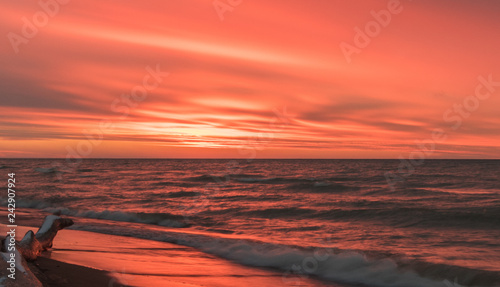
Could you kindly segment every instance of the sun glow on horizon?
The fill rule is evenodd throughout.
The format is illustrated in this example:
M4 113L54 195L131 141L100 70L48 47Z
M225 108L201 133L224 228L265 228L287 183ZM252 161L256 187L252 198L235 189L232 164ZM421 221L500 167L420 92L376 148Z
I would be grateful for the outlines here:
M500 75L499 38L491 37L500 27L496 18L500 10L500 4L425 0L403 4L401 13L392 15L390 23L347 61L339 46L342 42L355 45L357 26L361 29L374 18L371 12L386 9L387 1L346 2L321 0L306 6L302 0L274 1L255 0L239 6L221 22L209 1L151 1L146 5L134 2L124 4L115 0L102 2L92 0L84 3L75 2L62 6L59 12L15 53L8 39L1 44L0 126L2 139L0 157L65 157L68 147L75 148L91 136L103 138L94 148L90 157L242 157L241 150L254 149L257 158L346 158L397 158L414 150L417 142L428 140L435 130L443 130L447 136L430 157L435 158L500 158L500 142L498 106L500 102ZM0 32L22 34L23 22L19 20L33 14L41 8L31 1L7 1L0 12ZM490 98L473 103L480 77L491 77ZM144 97L137 94L144 85L149 86ZM102 128L102 121L111 123L110 127Z

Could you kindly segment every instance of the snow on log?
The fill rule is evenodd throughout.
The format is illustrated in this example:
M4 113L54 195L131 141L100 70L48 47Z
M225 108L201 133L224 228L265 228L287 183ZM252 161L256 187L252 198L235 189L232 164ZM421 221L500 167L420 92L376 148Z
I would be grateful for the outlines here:
M73 221L70 219L62 218L55 215L51 215L46 217L42 225L35 235L31 230L27 232L23 239L19 242L15 243L16 247L15 251L8 252L10 240L4 239L0 247L0 267L2 270L7 269L14 269L18 271L10 274L15 274L15 280L11 280L4 277L0 277L0 286L13 287L42 287L41 283L31 271L28 266L26 261L30 261L34 260L45 250L52 247L53 241L58 231L66 227L73 225ZM15 253L14 259L17 259L13 262L11 253Z
M18 243L18 249L23 256L26 260L31 261L35 260L42 252L52 247L53 241L58 231L66 227L73 225L75 223L70 219L64 218L54 215L50 215L45 218L44 222L35 235L31 230L27 232L23 239Z

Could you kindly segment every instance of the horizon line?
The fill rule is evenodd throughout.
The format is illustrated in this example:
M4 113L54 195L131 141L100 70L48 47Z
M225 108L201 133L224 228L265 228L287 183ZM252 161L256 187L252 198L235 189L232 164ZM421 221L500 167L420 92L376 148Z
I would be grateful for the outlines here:
M112 160L120 159L127 160L244 160L248 161L259 160L401 160L398 158L256 158L252 159L244 158L140 158L112 157L102 157L97 158L79 158L82 160ZM500 158L491 158L487 159L483 158L430 158L424 160L500 160ZM66 158L54 157L41 158L18 157L13 157L11 158L0 158L0 160L23 159L32 159L49 160L47 159L56 160L67 160Z

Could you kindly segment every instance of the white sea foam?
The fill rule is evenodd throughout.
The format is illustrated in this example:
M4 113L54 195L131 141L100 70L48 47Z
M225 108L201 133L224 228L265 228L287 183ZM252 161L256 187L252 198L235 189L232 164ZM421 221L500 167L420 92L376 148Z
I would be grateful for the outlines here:
M360 252L350 251L335 251L323 248L309 249L303 249L282 245L259 242L254 240L238 239L205 234L179 231L140 231L135 229L88 226L79 226L78 229L111 234L136 237L146 239L173 243L196 248L204 252L228 259L244 265L277 269L282 271L284 284L289 280L307 276L313 276L338 283L357 284L378 287L446 287L443 282L444 278L435 278L436 272L430 269L428 277L408 268L401 269L396 262L389 258L379 259L371 259Z

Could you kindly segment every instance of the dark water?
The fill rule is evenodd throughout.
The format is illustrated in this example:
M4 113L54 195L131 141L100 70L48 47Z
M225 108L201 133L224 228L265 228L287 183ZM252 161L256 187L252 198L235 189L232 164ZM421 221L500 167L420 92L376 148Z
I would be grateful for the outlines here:
M384 173L388 171L397 172L399 161L393 160L95 160L86 160L68 169L63 160L9 160L0 161L6 179L8 172L16 172L18 207L41 209L80 218L74 228L98 232L123 235L188 245L246 265L275 268L282 271L284 285L300 285L300 278L313 275L326 280L369 286L500 286L500 161L470 160L428 160L393 189L389 188Z

